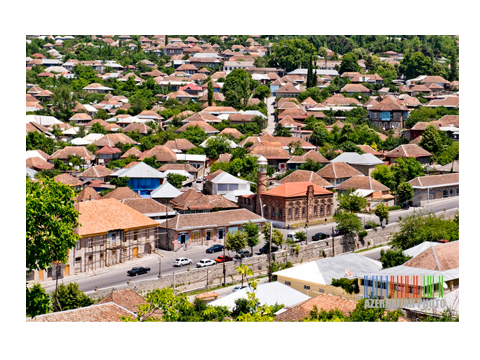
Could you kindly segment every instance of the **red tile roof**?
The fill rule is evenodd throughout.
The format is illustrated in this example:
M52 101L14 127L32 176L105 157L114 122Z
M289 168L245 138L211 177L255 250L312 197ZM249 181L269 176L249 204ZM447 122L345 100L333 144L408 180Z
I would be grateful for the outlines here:
M314 188L314 195L328 194L332 194L332 192L320 186L309 181L305 181L303 182L299 182L285 183L272 189L263 194L265 195L283 197L288 197L307 196L308 186L312 185Z

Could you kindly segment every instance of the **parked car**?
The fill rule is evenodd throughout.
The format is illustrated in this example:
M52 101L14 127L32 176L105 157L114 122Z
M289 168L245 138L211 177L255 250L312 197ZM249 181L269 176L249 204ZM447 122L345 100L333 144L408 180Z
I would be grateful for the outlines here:
M316 233L316 234L312 236L312 241L318 241L324 239L331 237L330 236L324 233Z
M214 260L218 263L226 262L234 260L233 259L233 258L229 256L225 255L226 256L222 255L221 255L219 256Z
M127 275L134 276L149 273L151 269L147 267L133 267L131 270L127 271Z
M240 258L245 258L250 257L253 255L249 252L251 251L245 250L240 250L234 257L239 259Z
M345 232L341 230L334 230L334 236L341 236L345 234Z
M295 242L299 242L302 240L300 240L295 236L295 232L291 232L287 234L287 239L288 239Z
M242 289L250 287L248 285L244 285L243 288L241 285L237 285L239 286L234 287L232 291L233 292L235 292Z
M181 257L182 258L178 258L173 261L173 266L181 266L188 265L192 264L192 260L187 258Z
M410 206L408 203L404 203L401 205L401 209L406 210L408 210Z
M269 251L269 247L268 245L264 245L263 247L259 249L259 252L262 254L267 254ZM274 245L272 245L271 248L272 252L274 252L278 251L278 247Z
M206 250L206 253L213 253L223 251L224 246L223 245L219 245L217 244L212 246Z
M196 267L203 267L212 266L216 264L217 263L213 260L209 259L201 259L196 265Z

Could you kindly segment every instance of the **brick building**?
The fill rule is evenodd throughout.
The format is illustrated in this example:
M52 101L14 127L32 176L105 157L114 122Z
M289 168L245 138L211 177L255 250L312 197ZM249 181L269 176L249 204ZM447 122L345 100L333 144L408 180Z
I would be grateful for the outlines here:
M418 177L408 182L412 185L414 191L414 196L411 202L413 206L422 206L437 200L445 198L459 196L459 173L454 173L450 174L426 176Z

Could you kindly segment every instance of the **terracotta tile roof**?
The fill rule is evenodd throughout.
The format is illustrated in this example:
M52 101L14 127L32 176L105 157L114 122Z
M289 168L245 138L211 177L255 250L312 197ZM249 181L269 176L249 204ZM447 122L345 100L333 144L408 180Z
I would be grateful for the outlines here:
M408 108L402 105L397 102L395 97L390 95L381 101L376 105L372 106L369 110L370 111L408 111Z
M119 142L123 144L137 144L137 142L133 140L129 137L126 135L122 133L117 133L119 134L108 134L104 136L100 139L95 142L95 143L98 147L105 146L115 147L115 145Z
M302 108L299 107L295 108L291 108L284 110L278 115L278 119L282 119L286 117L287 116L289 116L294 119L306 119L308 116L307 111Z
M199 170L189 164L165 164L156 170L163 172L167 171L168 170L184 170L190 173L197 173L198 171Z
M412 92L421 92L430 93L432 90L427 87L428 86L422 85L415 85L409 89Z
M323 112L319 111L311 111L307 110L307 117L313 116L314 117L317 119L322 119L326 117L326 116Z
M362 74L358 73L359 72L345 72L340 75L341 78L350 77L348 78L353 77L354 77Z
M371 91L363 85L359 84L347 84L339 91L350 93L348 92L355 93L353 92L364 93L370 93Z
M194 126L198 126L204 131L208 134L208 133L212 134L213 133L218 133L219 131L205 121L190 121L175 131L177 133L179 133L184 131L189 127Z
M121 155L122 151L121 150L115 147L103 146L105 147L103 147L95 152L95 154L113 154L120 153Z
M102 178L108 176L113 173L113 171L101 165L97 165L91 167L85 171L78 175L78 177L95 178Z
M120 158L123 159L127 158L131 155L139 156L142 152L138 149L136 147L132 147L123 154Z
M32 121L33 122L26 123L26 133L31 132L40 132L42 133L49 132L51 131L47 128L43 126Z
M186 139L173 139L175 140L170 140L165 143L164 146L166 146L171 149L175 149L183 151L186 151L192 148L195 148L196 146Z
M440 126L435 122L417 122L412 128L411 130L420 130L424 131L429 124L430 124L434 125L437 130L438 130Z
M150 117L159 120L163 119L161 116L154 111L150 110L143 110L142 112L137 115L137 117Z
M47 169L51 169L55 166L52 164L38 157L31 157L27 159L26 160L26 167L31 168L37 170Z
M444 115L443 117L435 121L431 121L430 123L437 124L440 126L438 127L445 127L451 125L456 126L454 127L459 127L459 115Z
M210 209L212 210L216 208L219 209L232 209L239 208L239 206L231 201L227 199L222 195L204 195L198 199L185 201L185 202L181 208L185 210L203 210ZM180 208L178 205L176 208Z
M236 139L240 139L240 138L243 134L238 130L235 128L225 128L219 133L222 134L230 135Z
M451 172L458 173L459 171L459 160L454 160L454 161L443 166L438 168L437 170L439 171L448 172L453 171Z
M295 170L294 172L288 175L279 181L277 181L281 184L289 183L306 182L310 182L322 187L332 187L332 185L327 181L315 173L311 171L299 170Z
M191 189L188 190L170 201L175 207L178 207L183 208L185 203L192 200L197 200L203 196L201 193Z
M402 105L409 106L416 106L421 105L420 101L415 97L407 97L409 98L405 98L401 103Z
M216 80L222 78L226 78L226 72L215 72L211 77L212 80Z
M289 197L306 196L308 190L308 186L313 185L314 189L314 194L317 195L326 194L328 195L333 193L320 186L309 181L304 181L302 182L292 182L284 183L272 189L267 191L264 195L281 197Z
M459 268L459 241L455 241L449 243L431 247L421 253L402 265L417 268L438 271L444 271Z
M298 122L295 121L291 116L287 115L280 121L278 123L285 127L285 126L289 127L293 126L298 127L300 128L305 126L305 124Z
M83 237L95 234L103 234L109 231L118 230L134 229L154 227L158 225L158 223L128 206L113 198L104 199L95 201L81 202L76 205L79 212L79 223L82 225L76 230L79 235Z
M133 161L131 162L124 167L123 168L123 169L127 169L132 167L140 163L139 161Z
M223 170L219 169L214 172L204 177L207 181L211 181L217 177L219 175L224 172Z
M303 105L314 105L317 103L310 97L309 97L303 101L302 104Z
M423 137L422 136L421 134L420 136L418 136L414 139L409 142L409 144L414 144L419 145L419 144L421 141Z
M230 154L226 153L224 154L223 154L214 162L230 162L232 156Z
M346 97L341 94L336 94L331 97L328 98L321 104L326 106L339 105L343 105L360 104L358 100L354 98Z
M193 228L209 226L230 226L235 225L239 226L241 224L250 220L255 221L261 220L262 218L246 209L236 209L234 210L227 210L215 212L188 214L177 214L175 217L168 221L168 228L178 229L189 228ZM161 223L159 227L166 227L166 223Z
M290 308L282 313L277 315L275 318L276 321L281 321L285 322L298 321L310 316L310 310L311 312L315 305L319 311L323 310L328 311L338 309L347 316L355 309L357 303L355 301L346 299L341 297L329 294L321 294L317 296L307 300L295 306Z
M303 139L295 137L285 137L273 136L267 133L264 135L259 137L259 140L263 143L272 142L276 142L280 143L284 147L288 146L293 142L300 141L300 145L303 149L316 148L314 145L310 143Z
M82 158L83 157L90 160L94 160L95 156L83 146L68 146L66 147L58 150L49 157L49 160L54 160L52 159L58 158L63 160L67 159L69 155L81 157Z
M250 154L255 155L261 155L268 159L290 159L291 157L285 149L280 145L264 145L263 143L259 143L254 145L250 148Z
M141 196L134 192L131 188L127 187L117 187L117 188L103 196L103 199L111 199L122 200L128 198L141 198Z
M344 162L334 162L327 165L323 168L319 170L316 174L326 179L332 179L347 178L352 177L358 175L363 175L362 173L355 169L351 166Z
M99 305L95 304L87 307L59 312L42 315L40 315L32 319L26 320L29 322L121 322L121 316L132 316L134 319L136 315L122 307L113 303L103 303Z
M102 198L98 192L96 191L91 187L85 187L84 189L80 191L76 198L76 199L78 202L82 201L97 200L102 199Z
M126 199L120 200L121 203L128 206L137 211L143 214L167 213L167 207L154 200L150 198L128 198ZM168 211L173 211L172 209L168 209Z
M83 125L81 126L85 126L87 128L91 127L96 123L98 123L105 128L105 127L109 125L105 120L101 119L94 119ZM80 113L75 115L74 116L74 117L78 115L87 115L85 114ZM85 119L82 120L86 120L86 117Z
M51 132L55 127L60 129L67 130L73 128L72 126L67 123L57 123L48 127L48 128Z
M157 161L164 162L175 162L177 161L177 157L175 153L168 147L163 145L157 145L152 148L152 149L144 151L139 157L139 160L143 160L146 158L148 158L156 156Z
M315 162L319 162L323 164L328 164L331 162L328 160L315 150L311 150L301 156L294 156L287 162L290 163L306 163L308 158Z
M366 153L368 153L372 154L376 156L383 156L383 154L382 152L376 151L371 147L368 145L357 145L360 149Z
M299 94L301 91L295 88L295 86L290 83L288 83L277 89L275 93L279 93L281 94L286 93Z
M60 182L60 183L72 186L79 186L83 185L83 182L78 179L67 173L63 173L58 175L54 178L56 182Z
M389 191L390 189L369 176L354 176L349 179L336 186L334 190L347 190L351 188L356 190L358 189L362 189L378 191Z
M251 122L255 115L239 113L235 114L229 114L227 120L231 122Z
M404 144L406 145L401 145L396 148L385 154L384 155L385 157L389 157L396 158L400 157L404 158L409 157L413 157L418 158L416 157L432 156L432 154L415 144Z
M153 133L153 129L147 125L146 124L136 123L131 123L122 130L125 132L125 133L135 131L139 132L141 134L148 134L149 131L152 131Z
M378 104L378 102L375 98L371 97L370 96L369 100L368 100L362 105L365 107L369 106L369 105L373 106Z
M438 83L449 84L449 81L445 80L443 77L439 76L426 76L425 78L419 81L420 84L431 83Z
M451 173L453 174L435 175L418 177L409 181L410 184L414 187L425 188L429 187L433 187L451 184L459 184L459 173Z
M26 102L34 102L39 103L40 101L30 94L27 93L26 96Z

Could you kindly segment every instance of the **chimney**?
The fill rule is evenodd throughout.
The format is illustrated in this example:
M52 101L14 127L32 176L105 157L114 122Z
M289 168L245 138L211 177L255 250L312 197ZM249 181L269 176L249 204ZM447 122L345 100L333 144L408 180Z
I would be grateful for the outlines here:
M438 240L438 243L448 243L449 241L445 239L440 239L442 240Z

